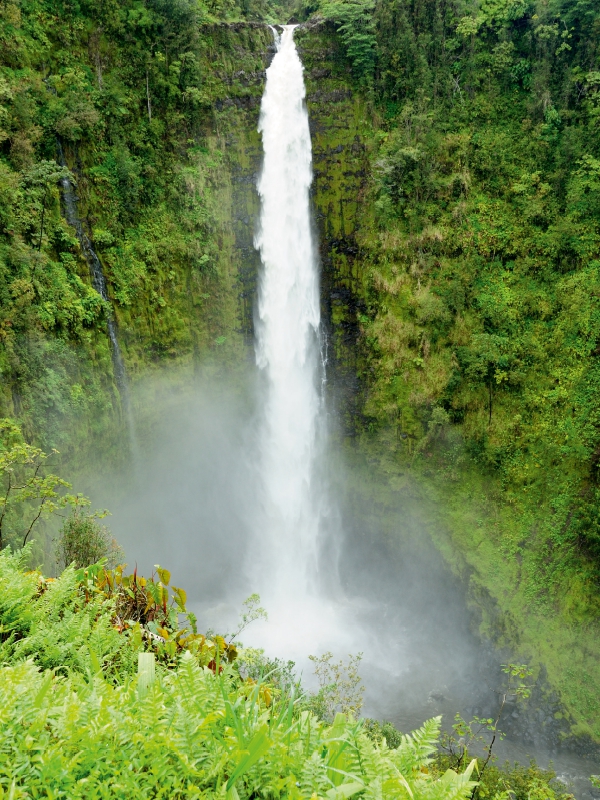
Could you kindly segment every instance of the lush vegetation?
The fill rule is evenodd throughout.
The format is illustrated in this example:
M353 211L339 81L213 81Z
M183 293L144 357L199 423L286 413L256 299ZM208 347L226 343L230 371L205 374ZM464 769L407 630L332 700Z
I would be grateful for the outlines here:
M345 128L341 156L325 168L329 193L322 205L336 267L348 269L361 337L347 369L360 379L353 427L368 458L369 480L390 476L395 491L411 472L443 511L442 520L454 533L439 543L458 570L468 568L474 595L482 601L484 632L546 669L578 731L600 737L598 586L600 578L600 430L597 411L600 274L600 114L599 11L594 0L481 0L329 0L296 4L289 13L331 20L320 32L338 61L335 76L321 64L313 79L332 91L310 102L336 105L325 125L314 129L325 151L334 151L334 125ZM106 437L122 410L107 333L107 317L114 313L127 373L132 377L174 360L198 364L209 355L220 364L243 360L243 338L251 331L253 273L240 258L240 219L254 216L250 186L259 151L255 123L271 32L254 22L288 14L285 5L256 0L103 1L0 0L0 414L19 420L25 434L3 422L0 545L21 546L48 512L74 506L61 535L61 563L84 566L112 547L108 533L61 480L40 448L85 454L82 443L123 454L123 436ZM102 265L108 288L108 303L91 285L89 266L76 230L65 221L64 182L76 187L78 217ZM343 207L337 193L366 172L364 184ZM350 209L360 223L349 236ZM73 598L82 587L70 572ZM135 675L133 655L123 674Z
M376 745L353 719L339 713L331 724L320 721L295 697L260 679L244 678L235 647L216 635L211 640L196 633L194 616L186 612L184 590L168 588L170 575L160 568L156 581L95 567L77 571L70 567L54 582L35 572L22 572L30 552L13 553L6 547L0 554L0 619L2 623L0 685L2 728L0 783L1 795L17 798L51 796L97 798L121 795L135 797L278 797L299 798L395 797L466 798L471 794L473 764L459 774L449 769L440 774L429 771L439 732L439 720L432 720L390 750L383 741Z
M132 376L154 362L197 359L214 348L222 362L240 350L240 311L235 289L236 266L231 225L231 181L226 150L248 149L240 129L256 134L244 115L258 92L271 32L265 27L248 27L237 50L234 29L219 20L261 18L270 13L266 4L177 2L97 2L75 4L42 0L38 2L0 2L0 367L4 378L0 392L1 412L19 418L30 438L62 450L109 428L120 408L111 363L111 346L106 334L107 313L115 316L127 371ZM76 212L84 233L99 258L108 285L109 305L90 284L90 267L76 229L67 223L60 203L65 180L76 187ZM241 97L242 110L223 104L232 93ZM234 144L227 138L233 128L238 131Z
M253 797L324 798L371 797L474 798L476 794L501 798L510 790L520 800L539 790L547 800L564 796L553 783L554 774L536 768L499 770L490 764L504 702L496 720L460 721L440 738L440 718L431 720L409 737L388 724L358 720L364 688L359 675L360 655L346 663L333 661L331 652L313 659L320 687L315 694L305 695L290 663L267 659L261 651L243 649L237 639L251 622L267 616L256 594L246 600L237 631L224 635L199 633L195 615L187 608L186 590L172 585L169 571L158 566L149 579L116 563L122 552L95 514L86 512L87 498L65 493L72 487L55 475L46 475L45 453L24 443L18 426L5 420L0 450L4 498L1 514L6 539L0 551L0 689L2 733L0 769L0 797L108 797L124 793L132 797ZM67 565L57 579L28 568L34 553L32 540L15 550L7 542L21 543L47 516L74 505L55 542L57 560ZM529 688L521 682L531 674L525 667L509 666L505 694L528 695ZM484 759L472 758L467 750L478 737L474 724L492 734Z
M331 800L353 797L458 800L473 796L475 761L449 764L447 757L437 756L440 720L435 718L408 737L386 726L364 725L346 713L332 713L332 719L319 719L284 669L252 651L246 652L224 637L198 635L194 616L186 610L185 591L170 585L170 574L160 567L151 579L104 568L101 564L78 570L70 566L54 581L26 568L32 550L13 552L7 547L0 552L0 714L3 734L0 746L0 796L15 798L58 797L102 798L124 796L135 798L305 798ZM552 775L533 768L491 772L484 795L527 797L564 797L551 786ZM253 598L241 626L259 613Z
M443 34L417 50L410 37L418 23L392 4L381 9L379 86L390 120L381 132L374 174L375 212L379 234L369 239L375 319L366 325L379 355L380 375L368 411L375 417L391 415L408 441L424 450L450 422L459 425L473 458L499 475L507 501L522 507L543 504L548 511L544 534L546 547L584 553L600 564L600 540L597 524L597 358L600 318L598 299L600 232L598 123L600 104L597 41L600 17L595 3L487 4L478 9L434 6L422 9ZM411 76L396 75L390 64L413 56L419 67Z
M547 504L554 546L575 545L600 562L600 535L597 529L597 452L600 442L596 418L597 358L600 318L597 293L600 250L600 178L598 132L600 114L598 33L600 14L593 2L468 4L391 2L378 4L372 22L377 25L376 101L385 113L373 159L373 225L364 234L372 307L364 322L378 370L365 413L375 420L392 420L410 449L424 450L451 425L459 426L471 455L483 466L497 471L509 502ZM347 21L340 26L351 59L363 35L349 36ZM335 19L335 3L322 8Z
M362 191L368 199L351 241L335 243L351 266L336 262L352 295L361 332L353 366L360 377L361 445L368 454L369 470L380 464L379 480L409 486L411 473L431 500L443 510L432 527L451 562L472 575L473 593L484 607L484 632L544 664L581 730L599 737L600 697L590 687L597 683L599 584L600 580L598 374L600 245L599 50L600 11L593 1L468 3L427 0L418 2L326 3L306 10L329 18L337 28L359 85L366 86L374 125L370 139L370 173ZM373 61L356 61L355 52L372 47ZM581 653L573 660L569 654L585 640Z

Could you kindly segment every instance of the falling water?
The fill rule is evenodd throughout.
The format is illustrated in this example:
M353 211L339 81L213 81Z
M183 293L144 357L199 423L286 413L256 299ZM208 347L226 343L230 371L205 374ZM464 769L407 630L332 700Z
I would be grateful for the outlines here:
M93 287L105 302L107 330L110 344L114 378L120 397L129 439L130 450L135 474L140 460L139 450L130 398L128 378L118 339L116 322L108 293L106 281L101 263L84 228L78 212L78 200L73 184L67 176L60 178L66 221L74 229L84 257L89 267ZM60 166L68 167L60 140L57 138L57 148Z
M275 33L277 52L267 72L259 125L263 140L264 160L258 187L261 203L260 227L256 239L263 263L258 301L256 353L264 388L257 465L260 482L260 511L250 552L250 587L259 592L269 615L268 623L251 627L247 640L275 656L294 660L305 676L312 671L306 657L330 651L342 656L368 648L375 658L377 646L359 621L366 608L361 598L348 597L337 578L336 547L342 537L336 523L337 513L324 480L327 442L323 397L324 365L321 350L319 272L311 226L309 192L312 180L312 153L302 65L294 41L294 26L284 26L281 38Z
M275 32L277 51L267 73L266 87L262 100L259 127L263 139L264 163L258 186L261 203L260 228L255 240L263 262L258 305L256 356L265 381L265 398L259 450L263 513L252 563L255 582L260 586L261 595L271 609L289 605L290 598L302 605L316 592L317 553L319 533L319 504L315 484L315 466L321 407L319 341L320 312L318 271L310 223L309 190L312 180L312 155L302 67L293 38L294 26L285 26L281 37Z
M84 256L89 267L93 286L98 293L109 307L110 302L102 266L89 238L83 227L77 208L78 202L72 182L67 177L63 177L60 181L63 191L63 198L67 222L74 228ZM107 328L110 342L115 381L124 403L128 403L128 389L125 368L117 336L117 330L115 320L112 311L107 311ZM56 139L60 166L66 167L67 165L60 140Z

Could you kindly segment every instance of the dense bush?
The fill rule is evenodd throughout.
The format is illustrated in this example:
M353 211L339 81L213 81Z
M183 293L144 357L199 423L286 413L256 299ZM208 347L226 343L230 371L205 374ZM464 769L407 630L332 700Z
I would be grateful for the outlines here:
M408 737L387 724L357 721L350 715L338 713L333 720L322 720L310 710L316 703L302 694L289 664L268 661L259 651L243 650L219 636L208 638L196 632L194 616L185 608L185 591L169 586L170 574L162 568L152 579L105 570L100 564L79 571L69 566L56 581L24 570L31 551L13 552L6 548L0 554L0 755L0 797L137 798L287 798L325 800L399 798L417 800L467 800L476 784L470 779L476 762L449 770L436 755L441 719L433 719ZM509 772L490 769L486 780L487 796L506 797L506 791L544 790L546 799L558 796L550 785L551 776L532 767ZM254 597L241 625L256 613Z
M85 496L72 494L67 491L72 485L50 471L49 455L25 441L21 428L12 419L0 419L0 550L5 546L24 547L35 529L37 533L41 523L59 509L75 508L78 516L89 501ZM58 455L56 449L51 455Z
M0 670L0 699L4 734L0 746L0 786L14 798L33 797L52 791L73 798L129 797L144 798L256 797L323 798L334 800L359 795L365 798L467 798L474 784L469 781L472 767L460 776L450 770L438 778L427 771L435 746L440 720L431 720L394 750L373 744L358 724L339 714L332 726L320 722L308 712L298 713L291 697L267 706L258 685L242 683L230 668L218 675L200 667L190 652L185 654L174 671L163 673L142 698L133 681L117 686L105 681L100 673L86 678L78 674L63 678L39 671L30 661Z
M408 451L436 449L427 432L435 414L445 413L449 424L458 427L479 469L497 475L508 502L524 508L545 503L550 511L544 540L564 558L575 552L600 560L597 506L599 430L597 423L600 251L598 111L599 107L598 36L600 17L597 4L571 1L479 4L429 1L413 6L398 2L380 3L373 14L377 29L377 101L384 117L373 159L372 198L377 223L362 232L369 282L370 313L362 322L371 343L375 377L365 411L374 422L396 425Z
M77 510L67 518L62 527L56 544L57 556L60 566L64 568L71 564L78 568L85 567L105 559L107 568L114 569L119 563L124 561L124 552L118 544L107 527L101 524L95 516Z

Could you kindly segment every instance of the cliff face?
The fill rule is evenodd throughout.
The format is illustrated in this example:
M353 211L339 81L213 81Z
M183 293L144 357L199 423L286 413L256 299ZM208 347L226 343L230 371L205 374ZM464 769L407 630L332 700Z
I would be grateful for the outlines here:
M364 503L376 500L392 509L396 493L413 494L431 513L426 526L449 562L468 585L480 632L537 669L536 702L547 707L534 733L524 722L520 733L553 746L577 733L599 741L600 679L598 473L599 433L597 404L599 320L598 260L600 237L597 184L599 83L590 66L597 57L598 13L590 4L586 23L574 3L550 9L540 4L535 15L489 23L474 39L448 6L432 2L415 11L398 2L378 6L378 66L370 90L373 103L363 104L332 28L308 25L297 34L306 68L315 158L315 203L323 265L323 304L330 337L331 370L337 405L364 461ZM569 18L573 39L569 47L541 44L547 26Z
M415 499L425 527L467 587L474 622L480 634L534 667L537 682L529 705L537 709L537 722L528 712L511 717L510 727L527 741L597 752L598 669L597 581L586 540L593 548L593 526L575 527L582 497L594 497L585 463L570 461L575 451L582 455L589 427L570 445L574 429L563 413L567 394L574 400L570 416L588 419L596 412L579 400L597 368L594 358L579 360L597 342L595 277L586 298L578 294L581 279L596 269L593 253L583 242L596 225L592 214L583 223L567 200L589 159L559 173L567 185L564 210L581 229L581 249L567 261L545 243L563 235L561 216L522 201L527 170L548 180L541 192L548 198L554 180L556 204L563 192L553 171L567 142L579 141L582 150L590 147L588 110L573 112L571 127L549 144L547 123L540 123L530 97L502 81L481 91L470 85L471 100L449 91L446 96L410 97L387 107L366 102L351 75L351 67L332 26L308 23L295 34L305 67L315 169L314 204L322 264L322 304L329 345L329 374L334 403L358 464L357 506L395 509L398 492ZM486 395L476 381L485 383L489 359L498 358ZM506 357L506 343L522 348L519 363ZM540 145L536 152L521 147L534 130ZM576 334L572 322L574 292L581 311ZM517 183L508 191L496 176L511 173ZM435 57L432 82L444 75ZM560 437L563 446L560 457L550 440ZM534 290L543 306L527 306ZM578 342L575 362L566 340ZM481 152L493 146L498 163ZM541 346L549 360L535 363Z
M350 77L350 66L331 23L309 23L297 30L296 39L304 67L313 149L314 180L313 189L313 203L321 263L322 312L327 343L328 374L337 410L342 416L343 430L350 435L356 433L362 399L361 389L362 351L359 316L365 305L362 262L358 257L358 235L369 216L367 201L370 156L369 149L373 133L371 114L363 97Z
M274 49L269 26L256 23L184 23L158 17L150 23L104 13L102 4L65 18L59 36L50 13L38 24L7 3L0 10L4 66L1 80L0 241L0 415L19 418L30 438L71 458L122 454L123 402L116 382L107 319L113 314L128 383L177 364L190 374L203 363L237 366L249 356L258 262L252 238L259 207L255 184L262 154L257 127L265 70ZM597 736L598 635L594 575L575 558L559 540L575 516L568 500L550 511L534 501L536 473L531 465L507 504L491 461L475 460L501 435L522 436L525 429L518 391L525 367L490 370L485 351L467 361L473 341L496 343L488 326L517 320L523 309L535 315L534 345L545 327L564 332L552 355L577 338L563 318L595 303L595 288L584 304L577 272L561 281L557 321L552 319L552 302L527 273L514 291L510 270L486 264L518 243L518 236L501 238L503 203L495 197L493 154L503 142L504 171L515 179L510 218L533 230L550 194L523 146L524 164L509 165L515 129L530 137L526 124L498 107L500 134L489 142L489 107L476 118L481 130L448 129L445 117L436 129L429 110L408 104L400 125L376 138L380 123L351 78L350 65L332 26L308 23L295 32L305 69L315 171L313 202L322 266L322 300L330 383L345 432L368 454L379 500L400 490L416 491L437 509L431 529L448 561L468 579L484 633L543 667L581 730ZM78 218L103 270L108 300L95 292L81 238L67 221L61 181L75 186ZM538 414L567 396L548 382L547 392L526 394ZM545 453L531 444L520 453L539 468ZM547 151L558 134L539 122L539 140ZM596 329L585 321L586 350L578 344L572 352L590 354ZM374 187L373 164L376 158L386 165L386 181ZM378 438L364 436L365 420L380 428ZM550 468L558 475L563 463L552 449ZM424 203L423 222L407 215ZM523 270L533 250L522 242ZM468 440L477 420L482 440ZM544 432L559 430L543 416ZM406 223L400 219L394 203L406 211ZM462 269L470 252L472 271ZM540 254L534 272L547 263ZM580 451L570 448L570 465Z
M0 359L3 378L0 394L0 415L18 417L30 437L69 456L85 442L110 450L120 437L114 422L123 416L123 390L114 366L114 328L129 385L150 371L172 364L193 365L212 359L225 364L241 361L251 332L256 263L251 234L258 209L254 185L261 154L256 124L273 35L266 25L249 23L191 24L157 16L137 30L132 18L95 7L68 14L57 29L49 16L37 20L12 7L0 11L0 37L5 44L2 85L3 155L0 168L3 214L0 247L2 277ZM99 279L106 290L95 291Z
M231 192L223 212L233 236L231 249L223 254L234 280L230 287L237 322L234 331L244 344L251 344L253 337L253 314L259 258L253 242L259 207L256 182L262 159L262 147L257 128L261 101L265 80L265 71L275 51L272 31L265 25L241 24L221 27L215 40L213 53L218 54L212 63L215 70L216 97L213 104L212 119L208 120L210 135L218 140L225 156L223 180L231 185ZM229 72L215 67L224 50L230 56Z

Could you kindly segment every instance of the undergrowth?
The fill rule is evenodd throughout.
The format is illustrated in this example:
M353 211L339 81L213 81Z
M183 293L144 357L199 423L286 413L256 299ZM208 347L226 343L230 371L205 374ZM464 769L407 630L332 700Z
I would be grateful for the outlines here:
M390 725L355 719L352 713L337 713L325 720L313 711L314 700L304 695L289 663L268 660L260 651L245 650L229 637L199 635L194 615L187 610L185 590L170 586L170 573L159 567L152 578L106 569L102 563L77 570L71 565L56 580L26 569L32 545L21 551L1 550L0 555L0 746L0 798L171 798L283 798L337 800L348 797L459 800L474 796L477 760L450 765L439 759L440 718L431 719L410 735L402 735ZM552 775L533 769L508 773L489 768L482 796L504 797L518 785L543 788L550 800L560 796L550 785ZM262 612L253 596L241 624Z
M0 554L0 713L3 735L0 744L0 797L136 798L279 797L296 798L403 797L467 798L472 791L474 762L459 773L449 769L441 773L430 770L441 721L433 718L391 750L384 742L374 742L351 715L337 714L332 723L323 721L306 708L292 686L284 690L266 676L248 677L237 667L237 646L216 635L210 639L197 633L194 616L186 610L184 590L168 587L171 575L159 568L156 577L148 580L98 565L79 571L70 566L57 580L45 579L39 572L23 570L31 551L14 552L4 549ZM156 661L156 676L138 687L137 662Z

